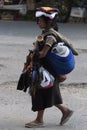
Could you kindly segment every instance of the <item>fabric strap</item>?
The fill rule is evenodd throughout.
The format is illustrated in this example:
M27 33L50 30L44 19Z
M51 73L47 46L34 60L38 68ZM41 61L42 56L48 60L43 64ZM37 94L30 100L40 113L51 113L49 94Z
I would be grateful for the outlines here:
M52 35L51 34L55 36L56 38L61 39L61 41L65 43L65 45L66 45L71 49L73 54L77 56L78 54L77 50L76 50L70 41L64 36L60 33L54 30L55 29L51 29L42 35L44 36L44 37L48 35Z

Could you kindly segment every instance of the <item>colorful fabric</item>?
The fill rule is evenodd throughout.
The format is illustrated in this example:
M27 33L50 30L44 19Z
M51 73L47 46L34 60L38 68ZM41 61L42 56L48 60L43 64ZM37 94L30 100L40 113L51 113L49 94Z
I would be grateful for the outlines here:
M47 89L51 87L53 87L54 82L54 78L45 68L41 67L40 66L39 72L41 76L42 74L42 80L40 84L41 88Z
M40 7L39 9L38 7L35 15L36 17L40 17L44 15L45 16L51 19L54 19L56 15L57 13L58 15L58 9L49 7Z
M41 7L36 9L39 11L41 11L49 13L54 12L58 12L58 9L57 8L47 7Z

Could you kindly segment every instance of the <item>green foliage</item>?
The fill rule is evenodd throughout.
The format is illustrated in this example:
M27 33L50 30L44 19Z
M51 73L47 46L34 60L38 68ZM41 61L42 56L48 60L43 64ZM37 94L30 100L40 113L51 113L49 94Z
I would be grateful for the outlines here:
M44 6L50 6L54 5L55 1L54 3L54 0L42 0L43 7Z

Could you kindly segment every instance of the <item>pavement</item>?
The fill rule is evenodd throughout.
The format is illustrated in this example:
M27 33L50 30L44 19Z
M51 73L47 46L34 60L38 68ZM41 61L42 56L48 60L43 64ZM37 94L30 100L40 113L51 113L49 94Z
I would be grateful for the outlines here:
M31 109L31 99L28 93L25 93L21 91L17 91L16 89L17 83L19 77L27 54L28 54L28 50L33 48L32 44L36 38L37 34L39 34L41 31L35 22L13 21L0 21L0 130L25 130L24 124L34 119L36 115L36 113L32 112ZM87 130L87 61L86 63L87 57L87 24L79 23L59 23L59 31L67 37L71 41L78 51L79 52L79 56L75 56L76 62L76 66L73 72L68 75L67 76L67 80L63 83L60 86L61 91L64 103L67 106L74 110L74 113L70 120L63 126L60 126L59 124L61 117L61 112L54 107L47 109L46 109L44 117L45 125L45 127L41 128L36 128L37 130L40 129L45 129L50 130L48 129L71 130ZM30 128L31 130L36 129L34 128Z

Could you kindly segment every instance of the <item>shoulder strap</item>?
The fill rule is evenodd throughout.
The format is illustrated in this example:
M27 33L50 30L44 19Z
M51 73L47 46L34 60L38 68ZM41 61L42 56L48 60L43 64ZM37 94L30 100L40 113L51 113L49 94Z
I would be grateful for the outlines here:
M58 37L58 40L60 38L62 42L64 42L72 51L74 55L78 55L78 54L77 50L73 47L72 43L64 36L60 33L54 30L55 29L50 29L48 32L44 33L44 36L46 36L50 34L55 35L53 36Z

